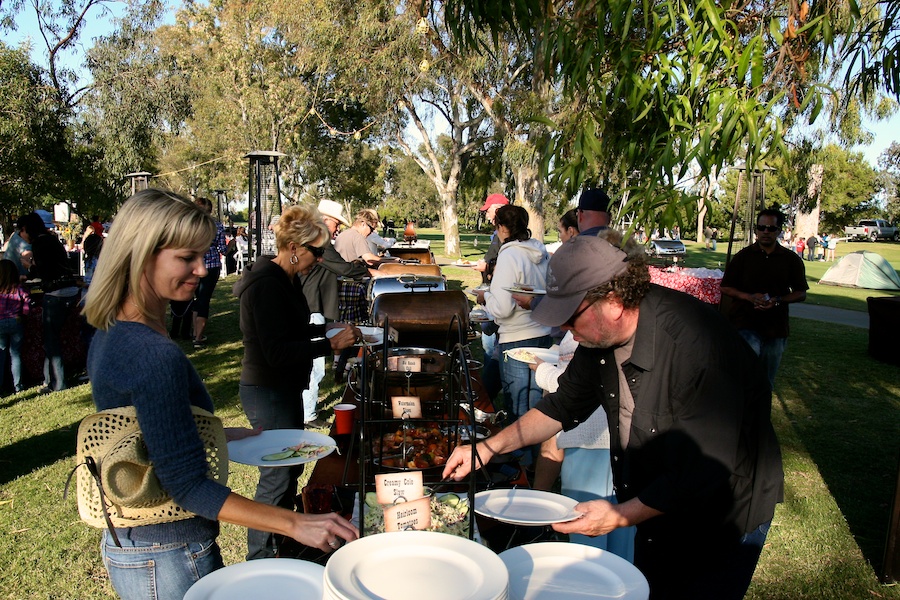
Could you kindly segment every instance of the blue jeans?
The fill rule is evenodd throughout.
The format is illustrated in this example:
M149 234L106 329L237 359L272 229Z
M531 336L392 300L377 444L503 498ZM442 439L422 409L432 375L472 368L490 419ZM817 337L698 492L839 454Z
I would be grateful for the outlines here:
M108 531L104 531L101 540L101 554L115 592L124 600L181 600L192 585L202 577L224 566L219 547L213 538L202 542L161 544L133 541L120 536L121 548L117 547L111 539Z
M302 401L302 390L282 390L241 384L239 393L243 409L253 427L261 427L265 430L284 429L304 429L304 413ZM267 468L259 467L260 477L254 499L262 503L294 510L297 491L297 481L303 471L303 465L289 467ZM277 545L274 533L248 529L248 549L247 560L276 557Z
M549 348L552 344L551 336L545 336L518 341L499 344L501 354L500 365L502 386L506 399L506 407L514 419L519 418L542 399L542 390L537 384L529 365L521 361L509 359L504 353L514 348L525 347Z
M561 472L561 491L563 495L581 502L599 499L603 499L615 504L617 503L614 493L609 449L565 448ZM634 545L635 527L625 527L616 529L605 535L592 537L579 534L569 534L570 542L592 546L615 554L633 563L634 558Z
M742 337L751 347L760 358L765 370L772 390L774 390L774 382L781 360L784 351L786 347L786 338L764 338L755 331L747 329L742 329L738 331Z
M21 382L21 356L20 351L23 333L23 326L20 319L12 318L0 320L0 364L0 389L2 389L5 372L5 363L7 350L10 355L12 376L15 392L22 391L24 388Z
M483 331L481 338L483 353L482 382L490 398L494 400L502 389L499 360L494 356L497 344L497 334L495 333L489 335ZM494 406L499 410L501 406Z
M44 294L42 319L43 327L43 344L45 353L44 370L44 385L54 391L65 389L65 382L61 341L61 332L72 309L80 299L78 294L66 297L54 296L50 294Z

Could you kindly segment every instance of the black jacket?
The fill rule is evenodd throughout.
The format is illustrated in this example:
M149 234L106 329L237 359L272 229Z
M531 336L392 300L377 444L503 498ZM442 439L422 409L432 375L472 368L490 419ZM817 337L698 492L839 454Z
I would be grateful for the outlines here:
M311 312L317 312L322 314L331 321L339 320L338 306L340 285L337 277L344 277L359 279L369 276L368 267L361 261L346 262L329 242L325 247L325 253L322 260L314 266L309 274L300 278L303 288L303 292Z
M308 387L313 359L331 353L330 343L324 337L324 326L309 324L310 312L298 277L292 281L281 267L264 256L251 266L247 267L233 288L234 294L240 298L240 326L243 336L244 353L240 383L278 389L295 389L301 391Z

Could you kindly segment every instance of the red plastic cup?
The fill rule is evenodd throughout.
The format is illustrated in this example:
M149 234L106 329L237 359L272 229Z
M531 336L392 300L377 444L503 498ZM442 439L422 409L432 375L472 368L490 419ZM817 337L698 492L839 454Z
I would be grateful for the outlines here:
M334 407L335 421L335 434L340 435L351 434L353 429L354 415L356 408L355 404L339 404Z

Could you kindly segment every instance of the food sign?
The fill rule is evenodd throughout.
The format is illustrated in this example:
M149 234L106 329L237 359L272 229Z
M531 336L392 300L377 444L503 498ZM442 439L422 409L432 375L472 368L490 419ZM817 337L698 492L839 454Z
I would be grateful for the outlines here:
M391 398L393 417L397 419L421 419L423 415L422 416L421 398L416 396L392 396Z
M431 525L431 498L427 496L411 501L399 503L384 509L385 532L403 531L412 529L417 530L427 530Z
M401 474L379 474L375 476L376 490L376 494L378 503L383 505L388 504L392 504L398 501L404 501L411 498L420 498L423 493L423 475L421 471L412 471Z

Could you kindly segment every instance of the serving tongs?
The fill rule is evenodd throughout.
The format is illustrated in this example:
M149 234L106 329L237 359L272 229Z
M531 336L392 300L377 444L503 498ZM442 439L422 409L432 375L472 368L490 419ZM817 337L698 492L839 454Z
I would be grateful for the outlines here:
M502 421L505 419L507 412L502 410L492 413L490 413L483 411L477 407L474 407L474 417L477 423L481 424L487 422L494 426L498 421ZM460 403L459 406L465 413L471 417L473 416L473 407L468 403Z

